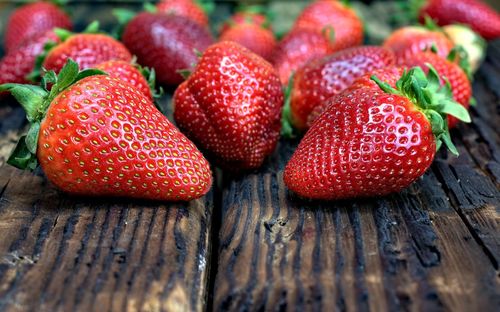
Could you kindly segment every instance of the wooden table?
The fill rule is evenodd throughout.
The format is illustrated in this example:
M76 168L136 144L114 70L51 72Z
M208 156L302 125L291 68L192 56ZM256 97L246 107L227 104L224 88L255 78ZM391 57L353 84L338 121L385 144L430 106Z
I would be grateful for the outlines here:
M452 133L461 155L457 158L441 153L425 176L402 193L382 198L324 203L301 201L287 192L282 180L283 168L298 142L281 141L277 150L261 170L237 177L230 177L216 170L216 184L211 192L202 199L186 203L159 203L127 200L74 198L59 192L45 178L42 172L26 173L3 164L0 168L0 311L165 311L236 310L241 311L332 310L491 311L500 306L500 233L499 228L500 188L500 41L490 45L487 59L475 77L474 93L479 105L472 109L473 121L471 125L462 125ZM12 102L4 101L0 106L0 164L4 161L25 125L24 112ZM168 107L168 98L161 104Z

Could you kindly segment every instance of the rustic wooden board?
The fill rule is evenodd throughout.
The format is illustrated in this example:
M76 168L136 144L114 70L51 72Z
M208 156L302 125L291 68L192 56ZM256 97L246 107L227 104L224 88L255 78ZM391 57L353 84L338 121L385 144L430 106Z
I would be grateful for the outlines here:
M382 198L324 203L303 201L288 193L282 181L282 169L297 143L282 141L276 154L261 172L226 181L223 195L222 220L214 294L214 310L299 310L415 310L488 311L500 306L499 268L500 248L499 214L500 210L500 134L498 130L500 103L500 41L490 48L487 62L478 73L474 87L479 106L473 110L474 122L470 125L462 125L453 134L461 154L460 158L449 157L442 152L425 176L402 193Z

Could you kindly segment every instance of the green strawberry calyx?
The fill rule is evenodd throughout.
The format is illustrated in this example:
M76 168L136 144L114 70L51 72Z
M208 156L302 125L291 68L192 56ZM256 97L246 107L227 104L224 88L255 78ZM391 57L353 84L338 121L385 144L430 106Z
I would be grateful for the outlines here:
M427 76L421 67L416 67L404 72L402 76L397 82L395 89L387 83L382 81L375 76L370 77L381 89L387 93L402 96L411 100L415 105L427 118L431 125L433 133L435 137L437 150L444 144L454 155L458 156L458 151L453 143L449 132L447 120L447 115L450 115L464 122L471 122L470 116L466 108L454 101L450 85L448 81L442 86L440 82L440 78L437 72L430 64L425 64L430 68Z
M43 64L47 56L53 48L60 44L50 40L44 45L42 53L38 55L35 61L35 65L33 71L27 75L27 80L34 82L38 82L42 79L43 68ZM72 36L76 34L66 29L58 28L54 28L55 35L59 38L61 43L64 42ZM94 34L99 33L99 21L94 21L88 25L82 33L83 34Z
M282 122L281 135L284 137L290 139L295 137L296 135L294 128L292 125L291 108L291 96L293 84L295 73L292 73L289 79L288 84L284 89L284 105L282 111L281 124Z
M14 151L9 158L7 163L21 169L35 170L38 164L36 156L37 147L40 125L45 116L47 110L52 102L59 94L78 81L89 76L106 74L105 72L95 69L88 69L80 71L77 63L69 59L58 75L51 71L46 72L41 81L41 86L22 84L9 83L0 85L0 92L9 91L25 110L27 118L30 124L27 134L21 137ZM51 86L50 92L48 86Z

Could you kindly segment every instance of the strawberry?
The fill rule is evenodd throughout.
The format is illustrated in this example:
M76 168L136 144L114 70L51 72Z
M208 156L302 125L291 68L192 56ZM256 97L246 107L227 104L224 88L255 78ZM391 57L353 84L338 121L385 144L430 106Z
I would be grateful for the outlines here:
M180 85L174 95L174 117L177 124L183 132L211 154L214 159L221 167L235 171L259 168L266 157L272 153L278 141L281 127L280 119L283 100L283 93L279 79L273 67L264 59L238 44L230 41L223 41L210 46L202 56L194 71L185 82Z
M242 9L242 10L233 14L229 20L222 25L220 32L222 34L228 30L236 25L243 24L252 24L263 28L270 29L271 26L267 17L264 13L264 9L259 6L250 6L252 7Z
M283 85L287 85L291 74L310 60L322 57L335 51L332 48L330 39L323 33L310 29L300 29L291 32L286 36L282 40L278 45L272 57L273 63L278 72L281 81Z
M484 39L478 34L466 26L457 24L453 25L444 26L443 30L446 34L453 42L456 46L460 46L464 48L467 54L468 59L472 72L474 72L478 69L484 58L486 53L486 43Z
M78 63L79 67L85 69L93 67L103 62L111 60L120 60L128 62L132 61L132 56L125 46L120 42L116 40L112 37L105 34L91 33L74 34L60 29L56 31L62 42L49 50L46 55L43 61L42 67L48 70L52 70L58 73L70 58L74 60ZM97 30L98 24L94 23L89 26L87 31L92 31Z
M309 115L314 108L324 103L335 94L339 93L353 83L355 79L373 70L393 65L396 59L390 50L381 47L371 46L363 46L351 48L317 59L311 61L296 71L293 81L290 98L290 114L291 121L295 128L306 131L307 127L306 123Z
M316 0L304 9L297 19L293 27L295 29L312 29L320 31L326 29L331 32L330 36L334 38L334 50L339 50L359 45L363 42L363 23L354 10L342 2L334 0Z
M447 25L456 23L469 25L472 29L480 34L484 38L488 40L492 40L500 37L500 14L486 4L482 1L474 0L428 0L420 7L419 14L419 19L423 21L427 15L437 22L438 25Z
M142 12L133 18L125 27L122 38L125 45L129 48L132 53L136 55L140 64L155 69L158 81L163 84L172 85L180 84L184 79L177 71L189 68L198 61L196 50L202 52L211 44L213 40L207 29L194 22L189 19L179 16L159 14L155 14L147 12Z
M151 73L144 69L138 68L129 62L113 60L112 61L108 61L98 64L95 68L106 72L110 76L118 79L122 81L126 82L140 91L147 97L151 100L153 100L154 88L155 90L154 81L154 71ZM149 76L149 82L145 75Z
M276 46L276 40L272 31L252 23L241 23L232 26L222 33L220 37L220 41L224 41L224 40L237 42L257 54L270 61Z
M397 82L401 77L404 71L403 67L390 66L383 68L374 70L360 77L353 82L348 88L350 90L361 88L374 88L379 89L379 86L371 79L372 75L377 77L391 86L395 87ZM313 123L318 117L322 113L328 108L331 103L331 100L327 100L322 102L312 110L308 117L307 122L307 127L310 128Z
M409 68L416 66L420 66L424 71L428 71L427 63L434 67L441 78L441 84L445 84L445 81L449 82L453 95L454 100L463 106L467 109L470 105L472 93L472 87L466 73L459 65L455 63L453 54L450 55L450 59L445 59L430 51L416 53L410 57L397 60L398 65ZM450 128L455 127L459 120L451 116L448 116L448 124Z
M449 53L454 46L454 43L441 31L428 29L422 26L407 26L399 29L392 33L385 41L383 45L385 47L393 50L397 57L408 57L414 54L430 48L434 45L437 49L440 56L446 58Z
M70 60L56 78L55 72L49 72L42 81L42 85L53 84L50 92L42 87L16 84L0 85L0 91L10 91L26 110L28 119L32 124L27 136L23 137L8 162L20 168L34 169L39 163L50 181L65 192L87 196L123 196L159 200L189 200L200 197L210 189L211 175L209 165L197 148L155 108L152 102L137 89L118 79L107 76L96 70L79 71L76 63Z
M6 25L5 42L5 47L6 51L11 51L28 38L32 37L36 35L41 35L47 31L51 30L56 27L60 28L71 29L72 25L71 21L67 14L55 5L48 2L41 2L41 1L23 5L15 11L10 17Z
M313 124L300 143L297 149L286 166L284 173L284 181L290 190L302 197L314 199L330 200L359 197L380 196L400 191L424 174L433 161L437 149L443 142L455 155L457 151L452 142L445 121L446 113L453 114L466 121L470 120L467 112L461 105L452 101L449 89L441 87L437 73L431 69L426 77L421 68L417 67L405 73L397 83L396 89L374 77L380 89L371 87L348 89L333 98L330 106Z
M0 63L0 84L9 83L31 83L27 77L34 69L37 56L43 52L45 45L49 42L58 42L58 37L51 31L47 31L42 34L37 34L32 38L28 38L16 48L9 51L7 55L3 57Z
M156 5L157 12L176 15L184 17L196 22L203 26L208 27L208 17L204 10L196 1L190 0L162 0Z

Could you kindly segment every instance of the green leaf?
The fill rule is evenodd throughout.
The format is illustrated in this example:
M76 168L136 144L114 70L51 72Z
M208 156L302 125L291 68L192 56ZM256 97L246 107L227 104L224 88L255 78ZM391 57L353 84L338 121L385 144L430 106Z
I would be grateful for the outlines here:
M191 69L182 69L175 71L182 76L185 80L191 75L192 71Z
M94 69L92 68L90 69L86 69L79 72L73 82L74 83L87 77L97 75L109 75L106 72L98 69Z
M39 135L40 127L40 122L33 122L26 136L25 141L27 149L31 152L31 153L36 155L37 148Z
M4 84L0 86L0 92L5 91L9 91L16 100L18 101L25 111L27 116L28 121L32 122L39 119L39 109L43 104L48 94L48 92L41 87L33 85L13 84Z
M58 28L54 28L54 30L53 30L56 35L61 41L62 42L66 41L69 37L71 37L74 33L66 29Z
M79 67L77 63L71 59L68 59L68 60L57 76L57 83L52 87L51 94L53 90L54 91L58 93L66 88L75 81L75 79L77 76L79 72Z
M440 136L440 141L442 141L447 148L453 155L458 156L459 156L459 153L456 147L453 143L451 139L451 137L449 131L447 131Z
M99 32L99 25L100 25L99 21L93 21L86 27L82 33L90 34L94 34Z
M291 110L291 96L293 84L295 73L291 73L293 74L290 76L288 84L284 91L284 105L282 111L282 115L281 122L282 124L281 135L286 138L290 139L296 136L294 129L292 125Z
M158 11L157 7L154 4L147 2L145 3L144 3L143 7L144 11L151 13L157 13Z
M392 87L391 85L387 83L382 81L377 77L374 75L373 75L369 78L372 80L385 92L391 94L400 94L400 92Z
M26 136L22 136L19 141L14 150L7 161L8 164L20 169L24 170L28 170L32 171L36 169L38 162L36 156L30 152L26 145L25 140Z
M466 108L460 105L455 105L454 101L450 101L443 104L441 109L440 110L442 113L450 115L464 122L469 123L471 122L471 118Z

